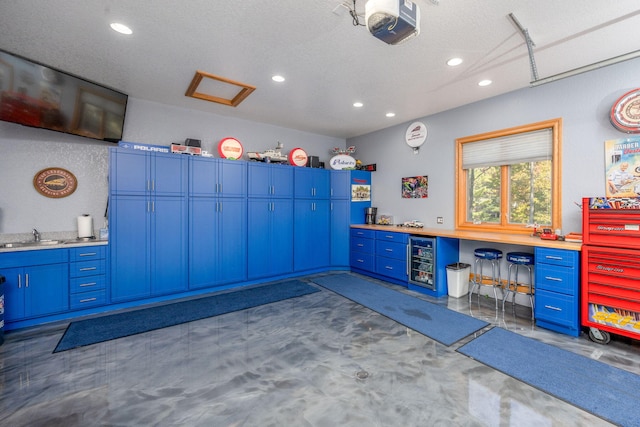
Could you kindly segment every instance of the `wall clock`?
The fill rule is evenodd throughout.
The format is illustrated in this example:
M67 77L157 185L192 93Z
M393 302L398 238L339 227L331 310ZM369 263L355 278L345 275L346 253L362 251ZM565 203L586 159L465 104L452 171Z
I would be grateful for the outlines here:
M634 89L621 96L613 105L610 114L610 121L615 128L623 132L630 133L640 133L640 89Z
M425 142L428 133L427 128L425 124L421 122L413 122L407 129L405 136L405 140L408 145L413 148L414 154L418 154L420 146Z

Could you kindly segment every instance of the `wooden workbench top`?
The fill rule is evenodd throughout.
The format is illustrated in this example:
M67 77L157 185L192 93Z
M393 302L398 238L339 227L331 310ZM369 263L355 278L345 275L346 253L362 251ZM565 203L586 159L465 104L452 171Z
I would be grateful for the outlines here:
M580 251L582 243L572 242L549 240L543 240L537 237L533 237L527 234L498 233L492 232L465 231L451 230L435 228L416 228L397 226L371 225L360 224L352 224L351 228L359 228L373 230L378 230L392 232L401 232L414 235L455 238L466 240L510 244L537 247L542 247Z

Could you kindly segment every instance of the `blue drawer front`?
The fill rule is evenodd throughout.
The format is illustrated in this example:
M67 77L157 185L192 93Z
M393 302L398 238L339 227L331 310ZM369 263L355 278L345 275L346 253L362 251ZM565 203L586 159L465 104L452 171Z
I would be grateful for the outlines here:
M103 275L99 275L95 276L90 276L70 279L70 291L72 294L76 293L92 291L96 290L105 289L106 285L105 276Z
M366 253L374 253L375 247L375 240L357 237L352 237L351 242L351 250Z
M94 259L101 259L105 258L106 254L106 246L88 246L84 247L79 247L70 249L70 261L84 261Z
M376 255L386 257L393 258L401 260L406 261L407 255L407 245L404 243L399 243L386 241L376 240Z
M9 268L36 265L54 264L68 262L68 251L65 249L42 249L40 250L26 251L6 252L0 253L0 268Z
M95 306L102 305L106 304L106 290L96 290L96 291L80 293L71 295L70 299L70 307L75 310L80 309L89 308Z
M408 234L404 233L393 232L381 231L376 231L376 239L383 241L388 241L407 244L408 240Z
M376 262L376 272L381 275L391 277L405 281L408 280L406 260L402 260L383 257L377 257Z
M538 320L543 320L560 325L571 327L576 327L577 323L577 304L576 297L550 292L543 290L537 290L535 302L535 318Z
M373 239L375 238L375 231L373 230L360 229L356 228L352 228L351 231L351 237L360 237L364 238Z
M81 277L93 275L101 275L105 274L105 260L89 260L91 261L78 262L74 262L70 264L70 277Z
M572 267L578 267L579 255L577 251L559 249L541 248L535 248L535 262L539 264L548 264Z
M375 271L375 256L371 253L365 253L356 251L352 251L350 255L350 264L352 268L356 268L368 271Z
M535 269L535 278L536 288L538 289L561 293L569 295L577 295L577 278L574 269L560 266L539 264Z

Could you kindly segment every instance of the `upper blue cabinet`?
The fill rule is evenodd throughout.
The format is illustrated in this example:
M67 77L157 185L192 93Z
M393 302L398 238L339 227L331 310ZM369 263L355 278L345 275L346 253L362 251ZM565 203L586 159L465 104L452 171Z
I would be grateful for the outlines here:
M325 169L308 168L296 167L294 170L294 184L295 182L294 193L296 198L319 199L326 199L330 198L331 189L330 182L330 171Z
M248 197L290 198L293 196L294 167L286 165L270 164L252 162L248 164Z
M110 172L110 187L112 193L123 195L147 195L151 194L173 196L183 196L187 186L187 156L180 157L175 154L157 153L123 149L115 149L111 151Z
M189 192L191 196L243 197L246 197L247 191L247 163L242 161L208 158L189 156Z

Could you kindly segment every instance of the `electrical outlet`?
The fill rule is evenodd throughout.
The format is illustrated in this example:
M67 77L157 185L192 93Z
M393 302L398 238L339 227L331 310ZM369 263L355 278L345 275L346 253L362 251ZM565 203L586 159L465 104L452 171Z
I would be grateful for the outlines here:
M437 217L437 224L443 224L444 222L443 217Z

